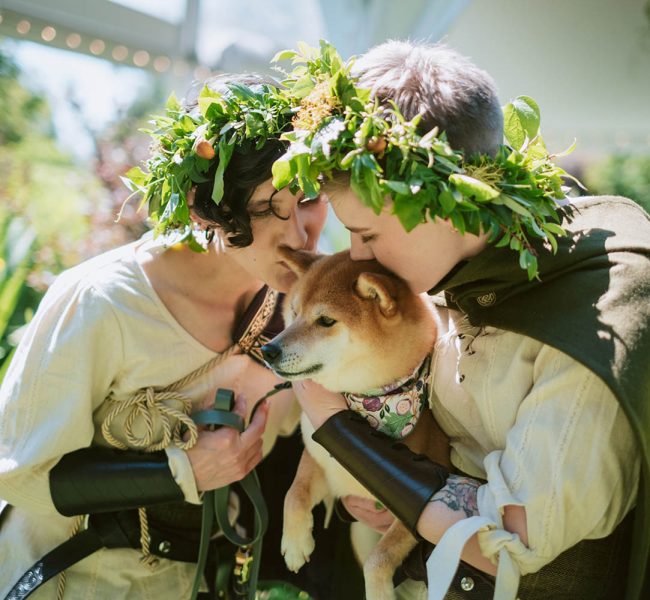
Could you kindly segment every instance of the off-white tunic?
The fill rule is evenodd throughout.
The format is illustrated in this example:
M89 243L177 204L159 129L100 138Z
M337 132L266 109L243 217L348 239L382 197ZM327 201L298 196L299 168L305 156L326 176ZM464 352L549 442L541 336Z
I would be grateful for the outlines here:
M22 340L0 390L0 497L13 505L0 530L0 598L4 596L24 571L51 549L68 538L73 520L59 515L52 504L47 474L63 455L94 443L108 446L99 429L110 407L105 398L110 395L119 402L143 387L167 387L217 356L183 329L157 296L136 258L136 252L155 253L163 251L157 243L146 238L86 262L62 274L48 291ZM95 600L188 598L195 566L162 559L154 573L139 563L139 550L99 550L67 571L66 598ZM234 355L181 391L197 406L210 401L217 386L228 387L245 394L251 404L278 382L272 373L241 353ZM187 455L177 447L166 449L174 476L190 503L199 501ZM265 445L267 452L291 403L290 394L276 395L266 431ZM33 594L32 598L56 598L56 577ZM117 439L127 442L121 430L124 414L110 430ZM158 418L154 442L162 437ZM136 424L135 433L145 433L141 421Z
M478 510L492 524L478 533L482 553L496 563L502 550L511 560L516 576L535 572L581 540L601 538L611 533L635 503L639 475L640 457L631 428L612 392L597 376L566 354L525 336L491 327L473 328L460 312L437 307L439 335L432 366L431 408L439 424L450 438L452 464L469 475L488 481L478 489ZM502 527L502 510L507 505L525 506L527 516L529 548ZM444 538L456 535L450 528L437 547L442 551Z

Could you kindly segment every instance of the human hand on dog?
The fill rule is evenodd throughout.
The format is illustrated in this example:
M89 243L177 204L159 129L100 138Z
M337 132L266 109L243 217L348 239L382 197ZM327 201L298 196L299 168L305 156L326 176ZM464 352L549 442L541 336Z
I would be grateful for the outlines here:
M310 380L293 381L293 389L302 409L306 414L315 429L317 429L330 417L339 411L347 409L347 405L344 398L341 394L329 391L322 386Z
M241 433L230 427L221 427L216 430L210 430L204 427L199 427L198 439L195 445L186 451L193 471L198 491L207 491L219 488L244 478L262 460L262 437L268 417L268 402L266 401L259 406L247 428ZM247 402L241 393L236 399L233 412L245 419L247 411Z
M386 532L395 520L394 515L384 507L377 502L363 497L349 495L340 499L348 513L367 526L382 534Z

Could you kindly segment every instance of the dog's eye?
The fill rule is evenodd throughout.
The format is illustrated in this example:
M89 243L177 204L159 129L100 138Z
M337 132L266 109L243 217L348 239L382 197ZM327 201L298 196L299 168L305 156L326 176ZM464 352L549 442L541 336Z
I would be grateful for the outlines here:
M316 321L317 324L324 327L329 327L333 326L336 322L336 320L331 318L327 316L320 316Z

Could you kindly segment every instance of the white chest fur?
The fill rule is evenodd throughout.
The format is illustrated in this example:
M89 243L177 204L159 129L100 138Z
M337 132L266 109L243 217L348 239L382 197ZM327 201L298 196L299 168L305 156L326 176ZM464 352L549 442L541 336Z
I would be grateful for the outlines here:
M366 498L374 499L374 496L367 491L356 479L329 454L329 452L311 438L314 428L304 412L301 417L301 428L303 440L307 451L321 468L323 469L330 492L336 497L342 497L348 495L354 495Z

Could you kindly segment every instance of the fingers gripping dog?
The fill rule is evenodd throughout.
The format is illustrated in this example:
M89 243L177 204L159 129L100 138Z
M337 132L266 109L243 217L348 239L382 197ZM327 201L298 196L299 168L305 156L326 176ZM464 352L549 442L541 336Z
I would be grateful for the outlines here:
M425 454L440 464L449 465L447 440L426 408L429 364L435 337L434 316L427 301L411 292L406 284L375 261L352 261L346 251L328 257L288 249L284 254L286 262L299 277L286 298L284 309L286 329L262 349L266 361L277 374L289 380L310 378L330 390L344 393L349 407L367 420L371 427L403 441L413 451ZM327 497L353 495L369 498L374 497L319 444L312 440L313 427L304 415L301 424L305 448L295 479L285 499L282 550L289 568L297 572L314 550L312 508ZM416 544L415 538L400 520L396 520L365 560L366 597L376 599L394 599L392 580L394 571Z

